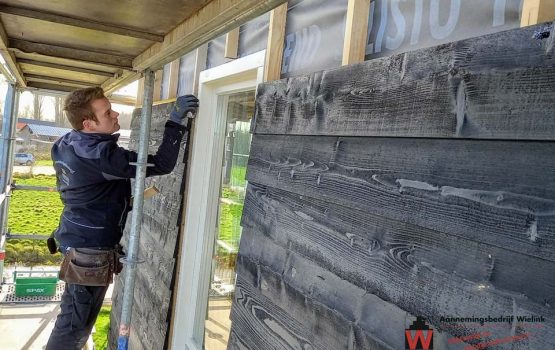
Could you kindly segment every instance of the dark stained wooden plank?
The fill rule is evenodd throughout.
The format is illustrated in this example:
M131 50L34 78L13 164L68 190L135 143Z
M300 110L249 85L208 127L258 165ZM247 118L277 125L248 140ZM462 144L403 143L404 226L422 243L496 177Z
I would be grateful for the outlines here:
M254 132L264 134L420 137L444 137L555 140L555 57L546 51L547 42L532 38L541 25L493 34L438 46L304 76L258 85Z
M555 305L555 262L549 261L459 237L392 220L320 200L284 191L250 184L247 194L242 225L268 237L275 243L305 256L340 277L362 288L367 286L372 276L366 273L384 262L392 273L404 275L418 274L421 269L427 269L475 284L475 290L492 289L510 294L520 295L541 306Z
M233 325L229 349L320 349L324 350L357 349L382 349L392 350L398 348L387 344L382 339L393 335L392 339L397 338L392 344L401 345L401 338L391 329L403 329L405 319L410 318L409 314L384 301L358 288L336 278L336 288L341 291L337 297L350 297L355 306L359 306L358 299L362 299L367 303L364 305L367 315L360 315L360 319L356 321L318 300L316 295L307 295L281 279L281 274L246 257L239 257L237 266L238 276L232 312ZM387 310L390 317L386 320L369 319L368 315ZM361 325L375 328L376 334L371 334L363 329ZM321 282L320 277L313 276L307 280L317 279ZM327 271L322 271L323 275L328 278ZM277 254L286 252L282 250Z
M264 185L339 204L344 206L456 236L545 259L555 262L555 177L553 157L555 144L542 142L512 142L429 139L351 138L254 135L247 175L248 182Z
M335 349L348 348L341 340L348 333L344 327L361 327L361 333L377 336L379 340L396 349L401 349L404 324L387 324L399 318L397 311L402 310L429 318L431 324L439 330L446 333L439 336L444 338L435 343L441 349L458 348L445 346L448 338L476 333L484 329L474 323L466 323L456 328L441 327L440 316L455 315L462 317L497 315L543 315L546 320L535 336L521 342L519 349L538 349L546 347L555 334L555 314L552 308L540 307L518 295L512 295L491 289L477 289L463 279L445 275L429 269L422 269L416 273L402 274L385 262L371 266L366 265L364 275L369 280L365 288L355 288L345 280L331 272L318 261L309 260L288 247L278 245L271 239L255 230L244 229L238 266L250 263L249 273L239 268L238 276L253 276L246 279L258 289L249 293L255 301L271 311L272 303L287 311L287 316L302 320L304 325L309 328L314 325L324 327L332 323L330 318L321 316L313 320L313 315L323 309L333 310L332 315L340 319L339 325L327 331L342 344ZM511 327L488 329L491 335L483 340L491 340L511 335ZM234 319L234 330L247 325L258 330L255 321L240 321L238 327ZM339 256L326 256L335 265L343 264ZM516 325L516 333L524 331L524 326ZM395 304L388 308L378 308L387 303ZM278 315L273 315L278 321L283 319ZM374 304L375 299L381 301L378 305ZM370 300L369 295L379 297ZM316 344L313 349L321 349ZM354 348L366 348L361 345ZM272 311L265 314L272 315ZM245 341L244 335L240 338Z

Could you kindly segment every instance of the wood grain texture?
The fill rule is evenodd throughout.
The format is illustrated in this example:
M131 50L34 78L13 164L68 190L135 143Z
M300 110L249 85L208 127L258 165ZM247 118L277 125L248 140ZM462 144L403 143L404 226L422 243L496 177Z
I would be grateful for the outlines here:
M178 97L177 96L179 79L179 75L180 59L175 59L177 60L172 61L170 67L170 71L169 90L168 97L169 99Z
M540 25L465 40L370 61L363 63L264 84L258 86L254 133L272 134L420 137L554 140L555 133L555 57L546 52L547 40L533 39L534 32L540 29Z
M405 349L403 333L415 316L423 316L434 327L434 349L533 350L551 348L555 340L555 168L554 156L555 66L550 41L530 39L539 26L491 35L259 86L253 136L247 172L248 186L242 220L243 229L239 251L237 286L233 308L229 349ZM441 317L506 317L523 315L544 317L539 323L513 322L495 326L473 322L445 323Z
M522 4L521 19L521 26L526 26L533 25L544 22L549 21L553 21L555 18L555 0L523 0Z
M2 74L6 77L6 79L12 83L16 83L17 82L20 86L25 87L27 86L20 67L18 63L16 63L16 57L13 52L9 52L9 40L3 23L0 20L0 51L2 52L2 56L6 62L6 64L9 68L9 72L6 68L0 68L2 70Z
M158 194L145 201L143 209L143 217L139 242L139 256L144 262L138 265L137 271L131 325L130 344L131 349L147 350L160 349L164 347L170 316L170 308L173 289L176 247L181 219L183 186L186 161L185 147L187 140L187 135L183 139L177 164L172 173L166 175L147 178L145 187L154 186L159 190ZM168 103L153 106L149 149L149 154L155 153L161 143L165 124L173 107L173 103ZM123 278L117 278L115 283L111 319L110 343L112 348L116 348L123 290ZM138 142L138 133L140 126L140 108L134 111L131 127L130 149L136 149ZM126 231L122 240L124 247L127 246L131 215L129 215Z
M153 89L153 102L160 101L162 97L162 92L163 74L163 70L157 70L155 73L155 77Z
M239 282L233 310L233 330L243 342L248 342L249 337L242 328L246 323L254 333L261 332L260 338L268 340L273 344L277 335L294 334L298 337L286 336L281 338L289 341L285 349L303 348L296 346L300 338L310 343L313 349L366 349L383 348L402 349L402 333L411 312L427 317L432 325L444 334L439 335L434 344L440 349L459 348L460 344L447 346L450 338L479 332L480 327L475 324L466 324L462 327L450 328L440 322L441 316L450 315L466 316L485 315L543 315L546 319L538 336L519 344L521 349L539 349L549 346L549 341L555 334L555 316L552 309L527 302L526 298L497 291L493 288L480 290L460 278L439 273L431 267L405 273L392 261L402 255L399 251L370 258L374 262L359 265L359 270L367 281L364 287L353 286L350 282L360 276L350 265L346 275L336 274L323 260L330 262L339 269L353 261L343 261L344 256L330 254L325 247L318 259L308 259L292 244L283 247L273 239L255 229L246 228L242 239L238 275L251 284L250 292L242 293L247 283ZM511 335L511 328L491 329L486 341ZM323 237L312 244L316 249L329 246ZM295 321L309 330L304 333L295 327ZM258 349L273 349L260 342ZM279 332L269 326L276 323L280 325ZM306 225L319 225L309 220ZM256 303L264 312L257 312ZM286 316L281 315L280 310L286 310ZM524 331L518 325L516 332Z
M280 79L282 65L285 34L285 28L287 15L288 3L286 2L271 11L269 26L268 41L266 49L264 72L264 82Z
M140 71L148 68L153 69L159 69L169 62L180 57L186 53L244 23L259 16L284 2L286 0L212 0L192 16L188 18L164 36L164 42L154 44L134 59L133 64L134 69Z
M386 138L346 138L255 135L252 143L247 176L248 181L332 202L356 209L434 230L521 252L555 262L555 192L555 180L550 169L555 144L534 142L522 143L493 141L392 139Z
M260 262L241 256L237 265L238 276L231 318L233 323L228 349L324 349L328 350L351 349L382 349L392 350L396 348L388 345L377 337L366 332L359 325L344 317L339 310L335 310L317 299L315 295L306 295L307 290L299 290L282 279L284 272L276 271ZM378 311L385 303L372 295L347 283L337 279L337 286L342 291L339 296L351 298L350 301L357 305L358 297L368 301L366 311ZM403 327L407 313L393 307L389 310L392 317L384 322L381 326ZM314 282L314 288L323 283L319 276L309 275L305 276L308 283ZM286 258L284 250L273 252L276 259ZM320 271L327 277L325 270ZM272 248L272 244L264 247Z
M422 268L475 285L476 289L484 288L520 295L525 303L533 302L539 305L553 305L555 301L555 280L549 276L555 276L555 263L498 247L400 222L328 202L267 187L250 184L242 225L271 239L274 243L304 255L340 277L362 288L374 283L370 271L382 263L394 272L404 275L418 274Z
M371 0L349 0L346 18L345 33L345 38L343 52L342 65L346 65L363 62L365 57L365 53L367 44L369 14L370 4Z
M238 57L239 37L240 31L240 27L236 27L230 31L226 34L226 39L224 53L224 57L229 58L235 59Z

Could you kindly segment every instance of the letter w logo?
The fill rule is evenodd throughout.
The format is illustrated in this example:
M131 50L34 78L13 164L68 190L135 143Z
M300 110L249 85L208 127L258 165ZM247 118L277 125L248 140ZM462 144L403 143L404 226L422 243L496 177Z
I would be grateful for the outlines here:
M413 331L409 330L405 330L405 336L406 344L409 350L421 350L419 349L426 350L433 349L433 346L431 347L433 336L433 330L417 330ZM414 338L412 332L415 332Z

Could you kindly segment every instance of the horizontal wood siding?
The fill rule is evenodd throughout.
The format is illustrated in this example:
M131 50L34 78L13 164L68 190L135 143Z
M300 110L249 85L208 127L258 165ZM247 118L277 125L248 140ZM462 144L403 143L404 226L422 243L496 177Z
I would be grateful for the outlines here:
M555 58L548 48L549 40L534 39L534 33L544 27L533 27L503 32L374 60L370 63L363 63L266 84L258 88L255 133L314 135L425 137L451 137L550 140L555 139Z
M546 56L544 43L531 37L542 25L472 39L305 76L263 84L258 88L253 136L247 172L248 186L242 220L243 229L237 264L237 285L232 311L232 328L228 349L404 349L404 329L420 315L434 328L434 349L462 349L470 345L490 349L547 350L555 341L555 112L555 63L551 54ZM544 317L540 323L511 323L505 327L490 327L471 322L452 324L442 321L442 317L524 316Z
M145 186L155 186L160 192L144 202L143 218L139 243L139 257L143 262L137 266L129 349L163 349L168 328L173 287L176 247L181 219L184 174L186 165L185 147L187 140L187 134L183 141L177 164L173 172L167 175L147 178ZM153 106L149 150L149 154L154 154L161 143L165 124L174 102ZM117 348L118 327L120 323L123 287L123 273L115 282L111 317L110 340L111 348ZM136 150L139 142L140 116L141 109L135 109L131 125L132 130L129 148ZM126 247L132 218L129 213L124 238L122 238Z

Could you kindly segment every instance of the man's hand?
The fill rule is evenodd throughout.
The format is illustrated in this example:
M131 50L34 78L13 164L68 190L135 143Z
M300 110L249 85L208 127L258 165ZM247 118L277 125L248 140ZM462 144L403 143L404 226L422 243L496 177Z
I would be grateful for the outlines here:
M199 100L193 95L185 95L177 98L173 109L170 114L170 120L180 124L184 124L187 117L192 118L196 115L197 109L199 106Z

